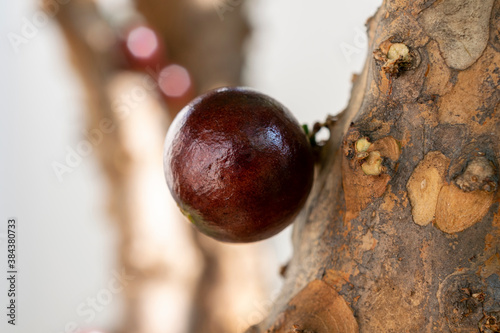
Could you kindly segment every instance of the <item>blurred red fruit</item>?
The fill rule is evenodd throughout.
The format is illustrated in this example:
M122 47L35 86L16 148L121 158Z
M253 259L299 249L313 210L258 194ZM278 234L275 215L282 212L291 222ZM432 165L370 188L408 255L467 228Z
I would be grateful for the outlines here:
M158 67L162 67L167 63L166 54L166 48L159 34L150 27L143 25L135 25L127 31L123 44L126 59L130 68L137 70L145 70L147 69L154 70Z
M188 71L182 66L176 64L172 64L163 68L159 74L158 79L158 84L163 97L167 104L172 108L178 111L194 98L194 89L192 81Z

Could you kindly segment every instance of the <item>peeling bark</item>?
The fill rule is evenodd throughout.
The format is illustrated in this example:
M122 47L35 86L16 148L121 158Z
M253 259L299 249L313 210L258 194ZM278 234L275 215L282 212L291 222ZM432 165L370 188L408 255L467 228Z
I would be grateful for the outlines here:
M363 71L355 80L349 105L331 131L331 138L321 153L314 186L307 205L295 222L293 235L294 255L288 266L282 292L268 318L247 332L499 332L500 298L500 223L498 185L500 106L500 1L460 0L419 1L387 0L367 23L370 51ZM327 306L323 301L333 296L322 296L311 306L319 280L333 289L348 307L337 305L331 312L339 311L334 320L323 311ZM400 153L392 155L370 146L393 139L399 144ZM354 317L358 326L346 331L333 323L350 323ZM318 314L316 319L304 320L308 313Z

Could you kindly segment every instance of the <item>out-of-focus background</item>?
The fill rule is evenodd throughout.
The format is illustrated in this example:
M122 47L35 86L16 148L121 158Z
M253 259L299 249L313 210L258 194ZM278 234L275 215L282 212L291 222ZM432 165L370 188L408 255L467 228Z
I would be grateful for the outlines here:
M112 0L93 1L73 0L49 0L42 11L40 2L29 0L0 3L0 159L0 306L0 332L143 332L147 333L240 332L264 318L279 290L281 283L280 268L291 258L290 228L271 239L253 244L237 245L215 243L195 233L179 215L164 182L161 163L161 149L168 124L177 110L197 93L222 84L240 84L253 87L279 100L290 109L301 123L312 124L342 110L347 105L352 74L360 72L367 52L364 23L382 1L368 0L338 2L323 0L302 1L294 0L187 0L180 1ZM161 56L169 60L153 67L153 76L127 57L130 33L136 26L144 26L160 35ZM7 324L7 220L10 216L18 219L16 326Z

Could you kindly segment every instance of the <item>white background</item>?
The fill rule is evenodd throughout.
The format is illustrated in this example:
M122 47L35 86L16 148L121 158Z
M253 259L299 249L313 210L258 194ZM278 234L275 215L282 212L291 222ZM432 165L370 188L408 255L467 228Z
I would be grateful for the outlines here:
M38 11L33 1L2 1L0 7L0 248L0 332L63 333L66 323L79 320L76 310L87 298L95 296L109 281L115 268L115 238L112 225L105 213L106 193L97 163L92 157L84 159L81 165L59 183L51 167L53 161L64 161L68 146L73 147L82 139L85 126L83 95L78 80L68 62L62 36L54 22L41 25L33 36L15 52L7 37L8 33L20 34L24 20L32 21ZM246 83L278 99L290 109L303 124L325 119L327 113L337 113L346 106L353 73L359 72L368 51L363 39L364 23L381 2L373 0L343 1L257 0L249 3L254 30L252 39L248 45L249 55L246 69ZM19 220L19 233L18 327L7 325L4 305L7 301L5 233L7 218L13 216ZM103 328L112 327L120 311L118 299L99 312L91 324ZM269 241L274 247L282 264L291 254L289 241L290 229Z

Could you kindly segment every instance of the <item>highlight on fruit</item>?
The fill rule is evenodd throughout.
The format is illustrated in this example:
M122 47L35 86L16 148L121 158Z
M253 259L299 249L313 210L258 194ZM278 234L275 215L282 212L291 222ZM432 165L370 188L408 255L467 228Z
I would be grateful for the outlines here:
M166 136L164 150L164 171L169 190L183 213L199 231L218 240L228 242L250 242L265 239L278 233L291 223L304 205L312 186L314 174L314 159L312 149L306 134L291 113L281 104L272 98L249 88L236 87L215 89L197 98L181 110L174 120Z

